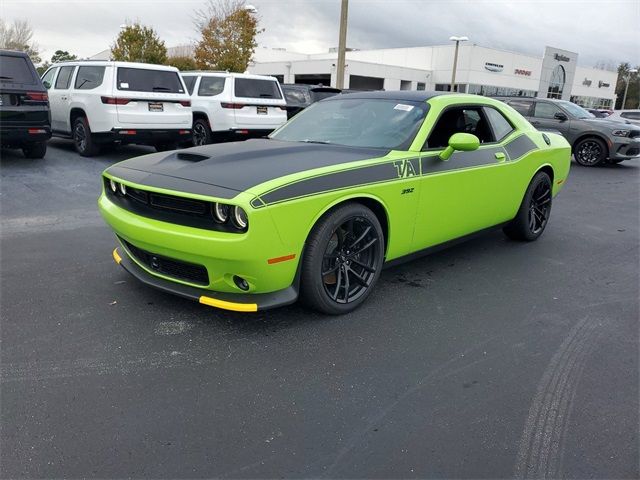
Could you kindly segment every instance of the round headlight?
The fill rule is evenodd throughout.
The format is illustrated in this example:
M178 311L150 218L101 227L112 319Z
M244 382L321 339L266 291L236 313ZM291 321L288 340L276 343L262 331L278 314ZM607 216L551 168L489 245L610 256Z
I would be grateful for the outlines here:
M225 204L219 203L215 203L213 207L213 214L214 218L217 222L222 223L226 222L229 216L229 206Z
M233 212L233 221L236 226L241 229L245 229L248 224L248 220L246 212L240 207L236 205Z
M116 193L117 189L117 184L114 180L110 179L109 184L110 182L110 187L113 193Z
M126 186L124 184L120 183L119 185L121 194L124 195L126 195Z

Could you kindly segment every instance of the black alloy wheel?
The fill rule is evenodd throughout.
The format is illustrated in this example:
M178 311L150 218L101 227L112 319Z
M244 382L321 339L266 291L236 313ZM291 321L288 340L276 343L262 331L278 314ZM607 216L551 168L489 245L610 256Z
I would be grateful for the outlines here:
M550 216L552 204L552 182L550 177L545 171L539 171L530 182L516 216L503 229L504 233L510 238L514 240L525 241L533 241L540 237L544 231L548 223Z
M350 203L338 207L324 216L313 229L306 243L302 266L301 289L302 298L312 307L324 313L333 314L342 314L350 312L362 304L370 294L381 273L384 260L384 236L379 220L372 211L363 205L356 203Z
M202 146L211 143L211 135L209 126L207 122L202 119L198 119L193 123L192 132L192 141L194 146Z
M528 222L530 231L534 235L538 235L543 231L547 224L550 212L552 198L551 185L546 182L539 182L535 188L531 197L528 215Z
M574 157L578 165L590 167L599 165L604 162L607 153L605 144L600 139L594 138L587 138L580 141L576 146L574 150Z

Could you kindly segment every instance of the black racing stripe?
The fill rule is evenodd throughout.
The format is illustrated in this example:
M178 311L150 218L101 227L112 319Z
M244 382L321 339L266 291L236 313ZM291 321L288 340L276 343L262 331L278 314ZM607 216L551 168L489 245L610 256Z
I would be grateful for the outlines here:
M481 148L477 150L468 152L454 152L450 158L446 161L441 160L437 154L426 156L421 158L422 168L422 175L426 175L448 171L477 167L487 165L497 164L496 153L505 152L502 146L488 148Z
M536 144L525 134L523 134L505 145L505 149L511 161L518 159L527 153L537 148Z
M419 175L419 159L413 158L367 166L331 173L294 182L261 195L261 200L267 205L323 192L400 179ZM252 205L256 208L263 206L254 201Z
M241 142L223 143L190 148L179 152L149 154L122 162L118 166L184 180L212 185L212 191L218 191L215 187L238 191L245 191L262 183L292 174L299 173L319 168L384 157L390 152L386 149L368 148L298 142L291 142L263 139L255 139ZM164 188L164 185L144 184ZM112 166L107 172L115 174Z

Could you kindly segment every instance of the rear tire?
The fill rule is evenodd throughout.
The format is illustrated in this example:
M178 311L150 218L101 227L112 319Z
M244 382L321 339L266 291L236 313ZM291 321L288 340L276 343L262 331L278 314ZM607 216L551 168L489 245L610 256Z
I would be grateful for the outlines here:
M607 147L603 141L594 137L589 137L581 140L574 146L574 158L579 165L587 167L592 167L600 165L606 160L607 154Z
M192 128L192 142L193 146L200 146L210 144L212 140L212 136L211 131L209 124L205 119L199 118L194 121Z
M33 159L39 159L44 158L45 154L46 154L47 146L46 142L34 142L24 145L22 148L23 153L26 158Z
M92 137L91 131L86 117L77 117L74 121L72 135L75 148L80 155L84 157L91 157L97 155L100 150L99 145L96 144Z
M309 306L325 314L338 315L350 312L359 307L370 295L380 275L384 259L384 237L381 225L374 213L366 207L358 203L348 203L331 211L319 220L312 230L307 240L302 264L301 285L301 298Z
M511 239L521 241L532 241L537 239L544 231L548 222L551 210L552 200L552 183L548 174L544 172L538 172L531 181L515 218L507 225L503 229L504 233Z

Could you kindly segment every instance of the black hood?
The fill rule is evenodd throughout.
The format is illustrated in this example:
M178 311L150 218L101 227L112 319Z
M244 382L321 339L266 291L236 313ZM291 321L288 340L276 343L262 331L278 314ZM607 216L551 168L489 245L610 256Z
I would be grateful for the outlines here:
M225 198L232 198L238 193L270 180L307 170L385 156L389 150L296 142L288 142L266 139L254 139L246 141L202 146L168 153L164 152L130 159L108 168L107 172L119 178L145 185Z

